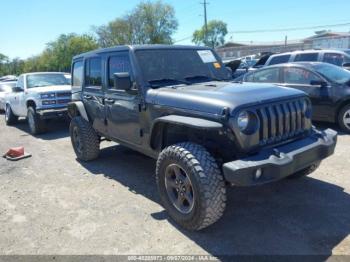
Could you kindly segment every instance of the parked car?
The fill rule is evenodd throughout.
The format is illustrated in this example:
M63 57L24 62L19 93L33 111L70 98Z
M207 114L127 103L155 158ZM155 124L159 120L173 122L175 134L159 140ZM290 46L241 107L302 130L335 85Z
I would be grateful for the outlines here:
M6 82L17 81L17 77L13 75L6 75L8 76L4 76L0 77L0 82Z
M64 73L48 72L42 72L40 73L30 73L19 76L14 92L6 96L5 114L5 118L7 125L12 125L16 123L19 117L26 117L30 128L30 132L34 135L44 132L46 129L46 120L65 116L67 112L67 105L71 100L71 89L70 82L66 77Z
M147 45L149 46L123 46L89 52L73 58L72 71L73 86L80 86L82 90L81 99L70 103L67 108L71 117L70 134L73 147L79 161L90 161L99 157L100 142L106 139L114 141L156 159L156 180L162 204L174 220L185 228L192 230L200 230L214 223L224 214L226 196L226 184L241 186L252 186L268 183L288 177L301 177L313 172L322 160L333 153L336 143L337 133L330 129L320 132L311 126L311 102L305 93L294 89L278 88L270 84L242 84L230 82L230 74L214 50L204 47Z
M0 111L6 110L5 109L5 97L7 94L12 92L13 87L15 87L16 83L16 81L11 81L13 82L8 81L10 82L0 82Z
M342 51L338 50L306 50L304 51L297 51L285 53L276 54L269 57L265 64L267 66L291 62L323 62L333 64L337 66L347 68L345 69L350 69L350 55Z
M229 67L232 71L232 78L235 79L245 74L249 71L249 69L255 65L258 60L259 59L250 58L252 59L241 59L229 60L223 61L226 67Z
M310 96L313 106L313 119L317 121L324 121L338 123L341 128L344 132L350 133L350 72L340 67L335 66L331 64L316 62L302 62L298 63L293 63L281 64L267 67L245 75L242 80L244 82L271 83L275 83L283 86L295 88L305 92Z

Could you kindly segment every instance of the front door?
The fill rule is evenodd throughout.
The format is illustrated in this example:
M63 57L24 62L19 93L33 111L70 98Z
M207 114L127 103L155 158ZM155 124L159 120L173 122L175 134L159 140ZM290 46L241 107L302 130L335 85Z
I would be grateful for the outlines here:
M85 73L83 88L82 97L84 104L85 108L92 123L94 128L103 134L106 134L106 128L105 121L106 123L105 115L104 96L104 92L102 86L103 64L102 58L99 56L93 56L95 57L85 58L85 66L84 75Z
M284 81L284 85L289 87L298 89L308 94L311 100L313 109L313 119L321 121L329 119L329 117L332 111L330 108L332 106L332 102L330 98L330 89L327 87L323 87L316 85L311 85L312 81L324 81L319 76L308 70L302 68L292 67L284 67L283 70Z
M23 103L23 105L20 104L23 99L24 95L24 77L25 76L21 75L18 80L16 86L18 89L14 92L10 93L9 98L10 103L11 105L11 109L15 115L20 116L25 116L27 112L23 112L23 108L21 111L21 107L26 108L25 105L25 103Z
M107 58L107 70L108 80L105 98L106 112L108 131L110 137L123 142L134 144L141 144L142 130L141 130L139 118L140 114L139 110L140 98L139 92L129 93L124 90L119 90L114 87L114 73L119 73L128 72L132 77L132 73L129 53L125 51L110 54Z

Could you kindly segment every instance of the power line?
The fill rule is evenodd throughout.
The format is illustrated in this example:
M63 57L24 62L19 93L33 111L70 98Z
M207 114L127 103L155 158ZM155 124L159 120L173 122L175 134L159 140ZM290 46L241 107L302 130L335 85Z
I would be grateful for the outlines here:
M347 23L333 24L316 26L302 27L282 28L274 29L270 29L252 30L248 30L234 31L228 32L231 34L236 34L255 33L259 33L278 32L297 31L303 30L320 29L327 27L333 27L350 26L350 22Z
M350 22L345 23L331 24L325 25L313 26L303 27L285 28L271 29L251 30L231 31L230 30L229 34L240 34L259 33L279 32L299 31L303 30L320 29L321 29L329 27L337 27L350 26ZM176 43L184 41L189 39L193 37L191 36L190 36L174 41L174 43Z

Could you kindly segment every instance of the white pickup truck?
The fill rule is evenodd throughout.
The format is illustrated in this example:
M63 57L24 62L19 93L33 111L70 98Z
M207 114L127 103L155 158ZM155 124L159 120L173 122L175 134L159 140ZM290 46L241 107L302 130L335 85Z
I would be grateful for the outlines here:
M71 94L70 75L65 73L47 72L43 72L39 73L33 73L23 74L19 76L16 86L13 88L13 92L6 96L5 115L6 125L15 125L19 117L26 117L28 121L30 132L34 135L42 133L46 130L46 120L60 117L64 117L67 113L67 105L71 100Z

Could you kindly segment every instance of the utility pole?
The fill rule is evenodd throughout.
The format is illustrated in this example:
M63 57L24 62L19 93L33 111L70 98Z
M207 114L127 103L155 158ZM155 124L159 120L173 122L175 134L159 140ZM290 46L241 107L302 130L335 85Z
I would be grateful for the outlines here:
M204 10L204 21L205 35L205 39L207 43L208 24L207 26L207 5L210 4L206 1L208 0L204 0L204 2L200 4L203 4Z

